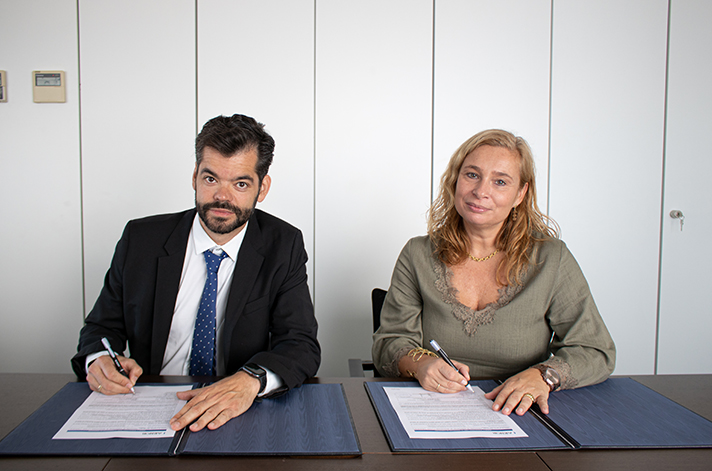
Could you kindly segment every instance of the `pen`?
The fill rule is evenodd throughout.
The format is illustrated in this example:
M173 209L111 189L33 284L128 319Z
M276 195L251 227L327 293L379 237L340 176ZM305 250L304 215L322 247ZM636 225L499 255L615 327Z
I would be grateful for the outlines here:
M118 372L125 376L127 379L129 376L123 368L118 360L118 359L109 342L105 336L101 340L104 346L108 352ZM134 387L130 387L131 392L135 395L135 391Z
M457 368L452 362L445 351L443 350L435 340L430 340L430 344L435 350L438 355L450 366L456 371L462 375ZM469 391L474 393L473 388L467 383L466 387Z

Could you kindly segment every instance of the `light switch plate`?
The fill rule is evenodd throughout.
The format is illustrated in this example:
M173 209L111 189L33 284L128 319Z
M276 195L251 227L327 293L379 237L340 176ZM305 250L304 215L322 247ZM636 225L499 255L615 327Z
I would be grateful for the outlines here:
M65 75L64 71L32 71L33 89L33 101L36 103L62 103L66 102L66 90Z

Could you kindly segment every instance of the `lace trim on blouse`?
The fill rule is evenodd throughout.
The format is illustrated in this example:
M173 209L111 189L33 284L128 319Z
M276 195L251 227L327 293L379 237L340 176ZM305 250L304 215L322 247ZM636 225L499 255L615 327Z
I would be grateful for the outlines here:
M457 298L458 290L452 285L451 281L453 274L452 270L446 266L443 262L436 258L434 259L434 270L436 275L435 286L440 293L443 301L452 306L452 310L454 317L464 323L463 327L465 332L471 337L475 334L479 326L490 324L493 320L497 310L506 305L522 290L523 285L510 285L502 287L498 290L499 298L494 302L487 304L482 310L475 310L461 303Z
M392 361L386 364L382 365L382 371L385 377L400 377L400 371L398 366L400 361L411 349L416 347L403 347L397 351Z
M461 303L457 298L458 290L452 286L451 280L454 273L434 255L434 271L436 275L435 285L445 303L451 305L454 317L463 322L463 329L470 337L476 333L478 327L492 322L498 309L508 304L523 288L530 273L529 269L523 276L521 285L509 285L498 289L499 298L494 302L487 304L482 310L475 310ZM559 389L575 389L578 385L578 380L573 377L569 363L557 357L553 356L542 363L552 367L559 373L561 381ZM393 361L383 366L383 372L386 376L399 377L400 373L398 366L400 359L407 354L411 347L403 347L397 351Z
M578 380L573 377L570 364L558 357L553 356L541 363L549 366L554 369L559 373L561 384L560 382L559 390L568 389L574 389L578 387Z

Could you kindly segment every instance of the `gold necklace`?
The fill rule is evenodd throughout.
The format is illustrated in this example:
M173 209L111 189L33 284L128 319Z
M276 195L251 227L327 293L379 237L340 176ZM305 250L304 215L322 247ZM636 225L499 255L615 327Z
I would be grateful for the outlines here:
M491 258L499 252L499 250L495 250L494 252L487 256L482 258L478 258L468 253L468 255L472 260L476 262L480 262L485 261Z

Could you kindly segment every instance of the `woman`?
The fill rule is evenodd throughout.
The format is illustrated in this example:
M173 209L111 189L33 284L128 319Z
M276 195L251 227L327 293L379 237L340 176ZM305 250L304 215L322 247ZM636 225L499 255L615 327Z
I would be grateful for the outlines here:
M493 410L523 415L535 401L544 413L548 413L548 398L551 391L589 385L605 380L613 370L615 363L615 346L597 309L581 270L563 242L559 240L555 224L539 211L536 201L534 160L528 144L521 138L500 130L488 130L477 134L462 144L452 157L441 180L440 194L429 210L428 235L409 240L399 256L381 315L381 326L374 335L373 358L379 372L385 376L410 376L416 378L424 389L446 393L462 392L470 377L507 378L505 382L485 395L493 401ZM459 373L424 347L434 338L454 361Z

